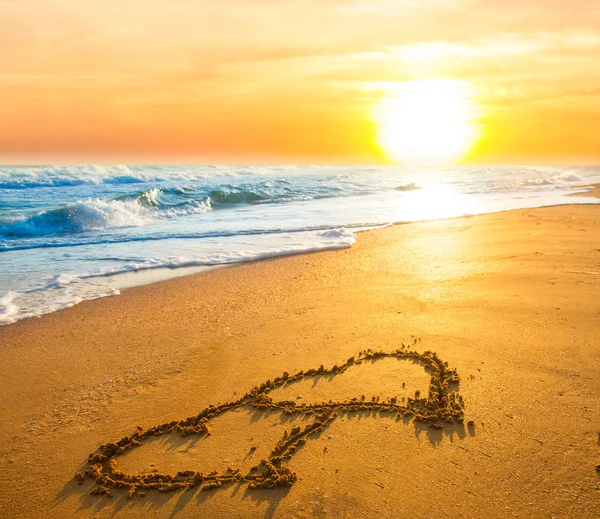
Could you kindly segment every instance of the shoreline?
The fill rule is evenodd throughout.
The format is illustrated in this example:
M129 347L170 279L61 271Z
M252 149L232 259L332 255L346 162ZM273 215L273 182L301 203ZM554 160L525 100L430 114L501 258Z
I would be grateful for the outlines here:
M592 518L600 503L599 482L594 466L599 462L600 401L597 303L600 206L584 204L522 210L393 226L362 234L354 247L237 265L242 270L220 269L125 290L118 298L105 298L0 328L0 412L1 516L9 518L115 517L125 519L140 517L304 517L327 516L413 517L485 515L490 518L547 516ZM329 368L367 349L390 352L416 339L415 351L433 350L459 374L467 424L443 424L440 430L382 414L340 417L321 434L310 438L291 459L290 468L299 478L291 488L251 490L236 485L213 491L150 492L132 501L117 491L114 498L88 495L96 485L87 480L80 486L73 478L97 446L167 421L193 416L206 407L234 400L269 379L323 365ZM225 469L257 462L298 419L267 412L266 419L241 411L216 419L209 439L165 437L120 458L118 467L135 472ZM414 397L416 389L427 395L428 384L420 369L383 360L311 384L299 383L280 396L302 403L352 397Z
M264 258L227 264L188 266L171 268L167 267L160 267L124 272L107 276L114 282L110 287L119 293L111 294L83 300L69 306L48 312L19 319L7 324L0 324L0 329L24 321L43 318L44 316L63 311L87 302L119 296L125 291L139 287L152 285L183 277L194 276L222 268L250 264L296 256L301 256L333 250L340 250L351 249L353 245L346 247L334 247L322 250L297 252ZM355 235L401 225L435 222L439 222L483 216L544 208L560 207L574 205L586 205L580 204L565 203L524 209L509 209L487 213L469 214L444 218L419 220L415 221L402 221L379 225L375 227L350 231ZM574 186L573 189L589 189L581 193L573 193L567 196L574 196L598 199L598 202L588 202L591 204L600 203L600 183L582 186Z
M574 193L568 196L578 196L600 198L600 184L591 184L589 185L581 186L576 189L581 189L585 188L589 190L581 193Z

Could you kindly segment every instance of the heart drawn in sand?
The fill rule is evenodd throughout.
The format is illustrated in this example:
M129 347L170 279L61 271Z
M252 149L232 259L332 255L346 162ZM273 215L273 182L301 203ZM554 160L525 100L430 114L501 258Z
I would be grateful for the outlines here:
M271 488L293 485L298 476L286 465L301 446L321 433L339 416L366 412L371 416L389 415L399 417L412 417L416 421L428 423L431 428L442 429L441 423L463 423L464 417L462 396L450 386L459 382L458 374L430 350L420 353L402 344L402 348L390 353L370 350L363 351L343 364L327 368L322 365L318 368L291 374L285 372L282 376L267 381L236 400L215 406L211 405L194 416L157 425L145 430L140 426L135 433L116 442L101 445L87 460L88 469L75 475L75 479L81 484L89 477L97 483L92 495L111 495L114 489L127 489L129 497L144 495L146 491L167 492L198 487L204 491L237 482L245 483L251 488ZM245 473L233 466L222 472L214 471L206 474L193 470L182 470L172 475L155 472L139 474L123 472L117 468L117 458L131 449L142 445L150 438L177 432L183 436L194 435L210 435L211 421L224 414L241 408L278 412L310 418L308 425L294 427L285 431L268 456ZM345 400L306 404L288 400L277 401L268 395L273 391L298 381L323 376L334 377L344 373L348 368L369 361L385 358L414 361L423 366L431 375L427 397L421 397L419 392L401 403L394 397L380 402L378 397L366 402L364 395Z

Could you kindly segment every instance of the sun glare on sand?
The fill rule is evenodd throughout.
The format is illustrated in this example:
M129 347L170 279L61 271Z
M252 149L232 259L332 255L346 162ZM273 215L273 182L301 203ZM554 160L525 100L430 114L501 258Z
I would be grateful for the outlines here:
M462 81L446 79L433 79L381 84L385 93L376 106L373 119L377 126L377 139L384 152L393 160L402 163L451 163L459 161L473 146L479 135L478 127L476 123L476 107L474 101L474 89L472 85Z

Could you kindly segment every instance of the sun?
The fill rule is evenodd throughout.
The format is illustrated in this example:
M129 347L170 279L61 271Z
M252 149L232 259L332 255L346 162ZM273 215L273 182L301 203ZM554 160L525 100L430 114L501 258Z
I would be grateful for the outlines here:
M377 126L377 140L386 155L394 161L402 163L455 163L465 156L474 145L479 136L479 128L476 123L477 113L474 101L474 89L472 85L462 81L447 79L432 79L383 84L384 97L380 98L374 110L373 119Z

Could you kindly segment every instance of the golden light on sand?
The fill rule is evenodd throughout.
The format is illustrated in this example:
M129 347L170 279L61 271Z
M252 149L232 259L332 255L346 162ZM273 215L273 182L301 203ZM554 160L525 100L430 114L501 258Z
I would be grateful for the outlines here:
M402 163L455 163L465 156L475 143L479 135L479 131L476 121L477 112L474 100L474 87L466 82L447 79L433 79L384 84L385 97L381 98L375 108L373 117L377 127L377 139L385 154L393 160Z

